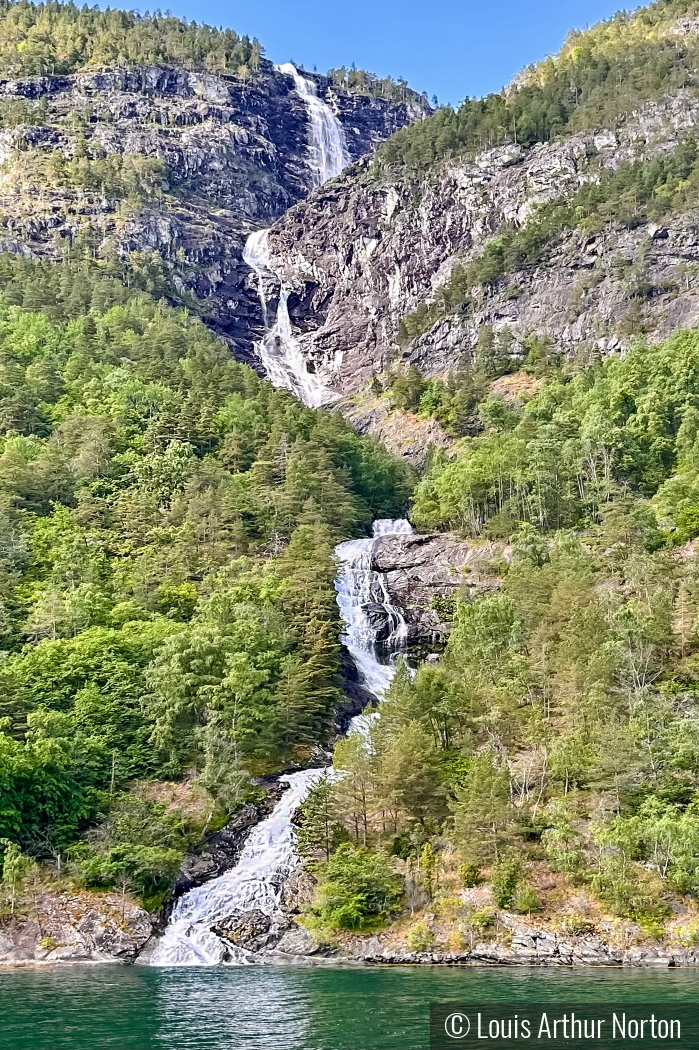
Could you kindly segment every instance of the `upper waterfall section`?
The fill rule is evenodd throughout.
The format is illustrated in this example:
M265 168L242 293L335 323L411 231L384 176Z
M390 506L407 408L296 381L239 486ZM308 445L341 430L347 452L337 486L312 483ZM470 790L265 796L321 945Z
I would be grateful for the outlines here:
M273 325L268 313L265 281L270 278L278 280L268 253L267 231L258 230L248 236L243 252L243 260L255 273L264 328L262 337L254 343L254 351L268 379L276 386L291 390L307 405L315 407L332 402L338 397L324 382L304 355L302 347L294 333L288 306L290 291L280 277L276 316ZM299 73L292 63L278 67L280 72L292 78L297 92L306 104L309 119L308 160L315 186L320 186L340 173L350 160L342 127L338 118L328 103L318 97L315 83Z
M243 75L186 69L176 64L89 68L73 74L3 80L0 94L32 108L40 97L46 124L40 135L31 123L3 129L5 157L12 171L25 172L27 149L41 166L54 154L72 158L84 148L88 162L100 157L120 167L123 156L142 156L165 165L167 178L157 182L157 209L150 191L132 200L128 224L113 221L120 197L85 186L45 181L40 196L30 191L23 175L9 181L4 190L4 208L13 218L13 250L34 259L61 262L65 246L86 235L91 243L112 243L117 258L128 259L131 252L158 253L157 266L164 266L169 300L185 305L225 340L238 359L252 362L252 345L264 332L257 289L241 256L246 237L253 230L270 226L315 189L324 171L333 172L338 155L334 129L328 126L316 146L311 141L310 112L327 103L341 126L348 161L356 161L409 122L420 119L430 108L413 93L403 101L354 92L320 75L288 75L262 57L258 68ZM89 98L90 120L85 122L85 98Z
M307 105L310 125L310 159L315 185L320 186L330 179L340 174L350 161L344 131L338 118L329 105L318 96L316 85L312 80L301 75L292 63L287 63L278 67L280 72L293 78L296 91Z

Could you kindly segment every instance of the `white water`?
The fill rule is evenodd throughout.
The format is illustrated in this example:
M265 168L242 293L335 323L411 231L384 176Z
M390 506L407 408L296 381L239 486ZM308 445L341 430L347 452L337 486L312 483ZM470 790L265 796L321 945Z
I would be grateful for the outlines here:
M265 275L275 277L271 267L267 237L269 230L259 230L248 236L243 252L243 259L254 271L257 277L259 297L266 331L262 339L255 344L255 350L265 370L266 376L275 386L290 390L308 406L317 407L337 399L337 395L324 385L315 374L309 371L299 344L293 333L288 308L289 289L282 283L275 321L270 329L264 286Z
M310 142L311 162L315 185L319 186L340 174L349 161L342 127L337 117L324 100L318 98L316 86L313 80L303 77L290 62L277 67L279 71L293 78L296 91L303 99L308 109L310 121Z
M384 576L371 569L372 553L379 538L388 535L406 535L415 531L406 519L391 520L383 519L374 522L372 538L345 541L335 548L335 553L341 564L336 580L337 599L340 613L345 625L345 632L342 639L353 659L365 686L379 700L383 699L395 673L394 664L381 660L375 639L375 634L367 614L366 606L372 604L382 605L387 615L391 630L390 637L381 645L388 653L400 650L407 638L407 626L401 610L391 603ZM365 714L352 721L361 729Z
M308 367L299 344L293 333L288 307L289 290L282 281L275 322L270 328L264 285L265 276L275 277L271 264L266 229L249 234L243 252L243 259L257 275L258 290L266 333L254 347L270 380L276 386L290 390L311 408L330 403L338 398ZM349 161L342 128L338 119L326 102L317 96L315 83L301 75L290 62L278 67L279 71L293 78L296 92L304 99L309 115L309 154L314 186L319 186L340 173Z
M305 798L313 784L323 773L323 769L311 769L280 777L290 784L270 816L255 827L246 841L237 865L223 875L189 891L177 900L168 926L150 961L153 966L214 965L224 962L244 963L250 960L248 955L213 933L211 927L225 918L239 912L258 910L284 924L285 920L280 908L281 893L285 881L299 862L295 849L296 834L292 822L292 817Z
M320 768L281 776L290 786L269 816L254 828L246 842L236 866L225 874L189 891L177 900L168 926L151 959L152 966L209 966L223 963L244 964L254 960L254 955L237 948L213 932L212 927L236 913L259 910L283 926L286 920L281 910L281 896L284 883L299 862L295 847L296 835L292 818L314 784L326 772ZM411 534L413 530L408 520L383 520L374 522L372 538L345 541L335 548L340 564L336 579L337 601L345 627L343 640L353 658L367 689L379 700L383 699L394 674L394 667L380 659L373 631L365 607L371 603L384 606L391 628L390 637L383 643L384 651L398 650L407 639L407 627L401 610L392 604L383 575L371 570L371 557L375 545L381 536ZM351 730L367 735L368 720L377 716L369 714L352 718Z

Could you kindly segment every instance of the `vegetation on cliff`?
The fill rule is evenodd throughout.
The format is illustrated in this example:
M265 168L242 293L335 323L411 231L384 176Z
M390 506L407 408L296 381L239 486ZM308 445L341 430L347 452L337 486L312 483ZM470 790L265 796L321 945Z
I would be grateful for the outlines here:
M65 851L100 814L117 812L125 785L196 771L212 802L225 812L248 791L249 775L303 759L327 738L338 701L338 616L333 585L332 546L343 536L361 534L374 516L402 513L412 483L406 469L371 439L358 438L339 416L304 408L290 395L261 380L184 311L174 311L87 258L53 266L6 255L0 264L0 627L3 655L0 671L0 834L36 854ZM74 853L92 882L126 873L143 893L153 893L180 855L189 833L161 827L155 838L134 836L135 822L111 817L111 833Z
M530 145L588 129L613 126L641 104L681 87L696 86L699 63L699 35L685 29L683 22L699 16L699 7L694 0L660 0L632 13L621 12L585 31L572 31L560 52L525 70L509 88L481 99L466 99L457 110L443 106L431 118L397 132L379 151L377 164L421 174L446 158L469 155L494 146L514 142Z
M577 229L584 236L591 236L612 224L628 228L641 226L649 221L683 213L695 205L699 194L699 155L695 138L691 135L670 154L645 161L622 162L616 170L594 171L576 193L536 207L531 217L522 225L506 225L487 243L481 255L467 264L457 263L446 282L437 288L429 303L424 302L399 321L398 342L407 343L428 331L438 320L451 315L468 313L483 292L493 288L508 275L529 275L540 265L565 234ZM634 297L642 300L654 292L651 284L641 281L629 288Z

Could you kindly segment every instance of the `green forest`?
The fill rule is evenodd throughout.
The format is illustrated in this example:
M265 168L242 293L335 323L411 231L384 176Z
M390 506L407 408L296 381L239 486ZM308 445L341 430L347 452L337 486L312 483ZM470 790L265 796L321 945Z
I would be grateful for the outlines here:
M438 421L451 440L448 449L430 448L420 476L374 438L358 436L338 412L309 409L241 364L190 310L171 306L161 256L137 252L122 260L76 242L58 263L0 253L0 915L19 913L29 874L83 889L118 889L153 909L166 901L185 852L247 802L263 799L260 777L333 760L297 816L299 848L316 889L301 918L320 944L394 925L414 951L466 948L498 934L498 908L541 917L573 935L588 932L602 919L636 924L639 938L699 945L699 331L683 330L652 346L630 307L625 352L568 361L534 333L514 355L511 335L481 324L476 347L448 377L426 379L416 367L394 366L371 385L394 408ZM445 160L504 143L530 144L617 122L642 101L698 85L699 36L672 32L677 18L699 16L695 0L661 0L571 35L559 54L525 70L509 90L445 109L395 134L378 152L373 175L417 183ZM338 735L337 716L344 701L333 547L344 538L369 536L373 519L406 515L421 532L448 533L480 552L452 595L432 602L449 635L401 656L387 698L363 734ZM506 226L399 325L399 341L407 345L444 317L468 315L487 292L511 278L526 280L567 235L631 228L688 211L699 188L699 147L691 134L670 153L604 170L587 154L593 177L570 196L539 206L522 226ZM168 63L248 78L261 66L257 41L172 17L23 2L0 5L0 63L8 77L64 73L110 64ZM127 201L160 198L168 171L158 158L88 155L79 143L74 157L26 148L12 161L26 185L82 188ZM380 97L411 98L406 83L343 67L328 73L335 85ZM637 258L603 261L622 281L632 308L654 294L642 246ZM42 119L41 104L9 98L0 109L3 126ZM517 368L526 380L522 398L507 401L491 384ZM487 887L494 905L465 905L463 891Z
M197 321L111 276L88 256L52 266L5 255L0 261L0 728L0 836L36 857L70 853L91 884L111 883L126 871L136 889L148 895L167 883L189 838L203 828L163 812L162 824L142 830L130 806L152 808L132 785L196 772L217 820L249 793L250 776L308 760L315 745L328 740L339 701L338 626L332 548L340 538L364 533L373 517L404 513L413 482L410 472L372 439L358 438L340 416L308 409L243 366ZM116 835L89 846L81 834L108 813Z
M135 66L141 64L173 63L187 68L234 73L245 70L246 74L258 68L261 55L260 44L230 29L220 30L159 13L144 17L132 12L52 2L35 4L25 0L3 0L0 10L0 68L5 76L39 75L72 73L89 65Z
M26 0L0 0L0 72L7 77L68 74L92 67L131 67L165 64L247 79L260 70L264 50L258 40L239 35L232 29L222 29L176 17L158 10L142 15L137 12L54 1L36 3ZM381 78L354 66L328 70L327 76L332 82L348 91L399 101L421 98L401 79Z

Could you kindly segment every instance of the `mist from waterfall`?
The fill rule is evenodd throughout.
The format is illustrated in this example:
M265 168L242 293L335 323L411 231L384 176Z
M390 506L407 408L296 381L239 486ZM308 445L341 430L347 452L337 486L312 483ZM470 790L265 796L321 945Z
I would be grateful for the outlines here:
M256 274L265 334L255 345L255 350L265 370L266 375L275 386L289 389L307 405L315 407L337 400L339 396L327 387L309 368L298 341L293 333L288 306L290 291L282 280L274 324L270 324L264 285L265 277L279 280L272 267L266 230L258 230L248 236L243 252L243 259ZM336 115L324 100L318 96L314 81L301 75L291 62L277 67L278 71L293 78L296 92L305 102L309 118L309 158L313 184L316 188L339 174L349 162L343 130Z

